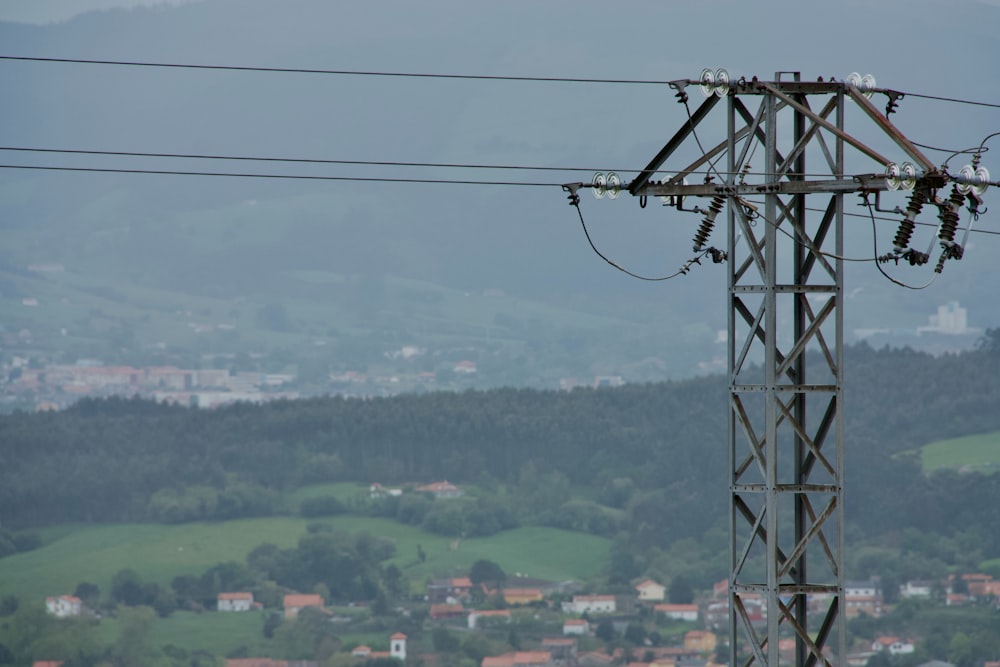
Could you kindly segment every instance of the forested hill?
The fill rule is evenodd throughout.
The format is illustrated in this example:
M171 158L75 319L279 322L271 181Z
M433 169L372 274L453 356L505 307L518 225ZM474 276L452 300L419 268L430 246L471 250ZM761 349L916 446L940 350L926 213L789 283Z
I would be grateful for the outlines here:
M443 479L490 488L585 488L592 500L624 511L622 528L655 543L699 534L726 514L726 382L721 376L679 382L566 392L508 389L457 394L435 393L366 400L331 397L198 411L132 399L86 400L63 412L11 415L0 418L0 522L10 528L74 521L155 520L150 499L198 485L219 490L214 518L275 512L268 499L274 492L320 481L347 480L388 483L425 482ZM868 533L909 523L927 530L954 531L971 522L1000 537L1000 497L1000 476L940 474L928 479L904 452L941 438L1000 429L1000 331L991 331L976 351L937 358L907 350L874 350L864 345L847 348L845 436L849 520ZM537 502L561 503L567 499L557 494Z

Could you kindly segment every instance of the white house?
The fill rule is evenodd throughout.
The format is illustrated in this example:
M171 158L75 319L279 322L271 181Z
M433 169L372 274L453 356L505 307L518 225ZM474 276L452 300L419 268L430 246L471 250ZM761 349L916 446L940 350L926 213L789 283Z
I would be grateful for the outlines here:
M369 493L370 497L374 499L387 497L388 496L397 497L402 495L402 489L396 488L388 488L379 483L375 483L371 484Z
M882 595L878 582L871 580L862 582L849 582L845 584L845 615L848 620L854 618L862 613L875 618L881 617L884 612Z
M577 614L590 613L614 613L616 610L616 600L614 595L575 595L571 602L563 602L562 607L564 612Z
M672 620L691 621L698 621L699 610L698 606L694 604L658 604L654 606L654 612L659 613L663 613L665 617Z
M565 619L563 626L563 635L576 635L583 636L588 634L589 630L589 624L587 620L583 619Z
M635 586L640 601L661 601L665 599L665 587L654 580L648 579Z
M872 651L888 651L891 655L912 654L915 649L913 641L909 639L904 639L893 636L879 636L872 643Z
M872 580L866 581L846 582L844 592L846 597L875 597L881 594L878 583Z
M905 584L900 586L900 596L904 598L929 598L932 593L933 582L927 581L909 581Z
M46 597L46 608L49 614L53 615L60 618L80 615L82 612L82 602L78 597L66 595L55 597Z
M217 597L217 611L230 611L237 612L250 611L253 607L254 602L252 593L248 592L220 592Z

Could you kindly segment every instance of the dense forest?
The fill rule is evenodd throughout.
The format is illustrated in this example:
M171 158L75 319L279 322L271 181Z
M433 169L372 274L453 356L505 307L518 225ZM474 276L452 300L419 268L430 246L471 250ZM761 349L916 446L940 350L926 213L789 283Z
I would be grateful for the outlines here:
M422 498L394 499L362 509L448 533L485 534L521 523L543 523L609 535L626 534L633 545L667 549L683 538L700 538L710 527L722 525L726 512L726 383L718 376L676 382L563 392L516 389L411 395L369 400L332 397L254 405L244 404L208 411L159 404L137 399L84 400L64 412L14 414L0 418L0 526L15 531L59 522L179 521L261 515L285 511L276 500L283 491L309 483L347 480L399 484L446 480L491 491L449 506ZM925 476L911 450L937 439L1000 429L1000 331L991 330L975 351L936 357L906 349L847 348L845 388L846 508L851 536L862 538L888 532L974 536L984 558L1000 557L1000 474L942 472ZM322 514L322 506L302 510Z

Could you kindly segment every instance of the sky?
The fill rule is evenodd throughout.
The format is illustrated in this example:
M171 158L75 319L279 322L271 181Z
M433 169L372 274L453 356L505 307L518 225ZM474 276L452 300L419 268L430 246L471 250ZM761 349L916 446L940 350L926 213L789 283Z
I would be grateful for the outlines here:
M732 75L771 79L776 71L798 70L806 79L872 72L881 86L909 92L893 119L909 137L932 146L965 149L1000 127L996 110L920 99L917 94L1000 102L1000 73L986 66L1000 51L1000 7L980 0L899 0L801 4L790 0L677 2L638 2L628 6L563 1L482 3L455 0L346 2L239 0L8 0L0 3L0 20L42 24L8 31L5 50L13 55L420 72L659 79L696 78L703 67L727 67ZM0 144L128 150L510 164L561 164L618 167L644 164L684 120L684 110L665 86L602 87L244 75L6 62L0 69L0 82L7 93ZM592 294L607 287L652 296L652 287L630 282L592 255L561 192L379 189L355 186L336 190L314 215L390 221L416 215L429 244L446 245L454 253L488 242L479 273L503 292L516 292L514 265L533 277L552 267L546 279ZM970 325L1000 327L1000 313L990 302L993 291L983 277L999 275L991 253L972 250L929 290L915 295L890 286L870 264L849 267L848 298L869 299L868 308L852 309L848 328L889 328L901 304L909 311L909 326L923 325L939 305L958 300L969 307ZM589 199L584 206L597 244L643 274L675 269L688 255L693 217L670 227L623 198L614 205ZM284 195L277 184L220 185L132 179L102 180L73 178L74 187L93 184L94 201L77 209L85 217L114 206L121 182L165 201L201 201L228 193L233 201L267 201ZM713 335L726 324L721 297L722 271L702 270L680 290L665 290L677 310L709 324ZM368 258L376 233L356 228L346 259ZM871 252L871 229L853 221L849 235L859 252ZM415 233L415 226L386 222L380 236L389 247L396 236ZM992 211L977 224L983 229L1000 230ZM979 248L999 247L995 238L975 237ZM986 160L993 173L1000 174L1000 162Z
M169 5L183 4L195 0L7 0L0 4L0 21L7 21L37 24L66 21L86 12L122 8L132 8L142 6Z
M198 0L7 0L0 5L0 21L10 21L40 24L65 21L88 11L161 5L181 4ZM1000 6L1000 0L975 0L982 4Z

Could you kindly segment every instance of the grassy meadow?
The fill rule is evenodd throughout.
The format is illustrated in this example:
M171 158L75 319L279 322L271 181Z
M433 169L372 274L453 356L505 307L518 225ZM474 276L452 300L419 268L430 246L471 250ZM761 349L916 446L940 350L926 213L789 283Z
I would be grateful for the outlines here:
M422 591L428 578L466 572L477 559L489 559L498 563L508 573L559 581L568 579L585 580L597 574L606 561L611 541L597 536L529 525L488 537L457 540L437 535L387 519L346 515L321 519L275 517L168 525L151 524L65 525L40 530L45 544L37 550L10 556L0 561L0 596L13 594L29 599L71 593L81 581L95 583L106 596L114 573L130 567L145 580L168 586L174 577L184 574L200 574L213 565L228 561L244 562L247 553L264 542L284 548L293 547L306 532L308 523L320 522L351 533L365 532L394 540L397 553L392 560L409 580L414 592ZM297 492L302 498L324 493L351 494L359 487L353 485L334 485L338 488L304 489ZM427 558L423 562L418 556L418 544Z
M978 434L934 442L923 447L920 451L922 467L926 474L945 467L963 471L973 471L985 473L1000 471L1000 431L996 432Z
M165 618L158 618L153 627L153 645L159 647L170 645L181 647L190 652L207 651L215 655L224 655L245 645L252 656L267 652L270 642L262 635L263 614L259 612L231 613L206 612L202 613L178 611ZM113 644L122 632L117 618L103 618L97 628L102 643Z

